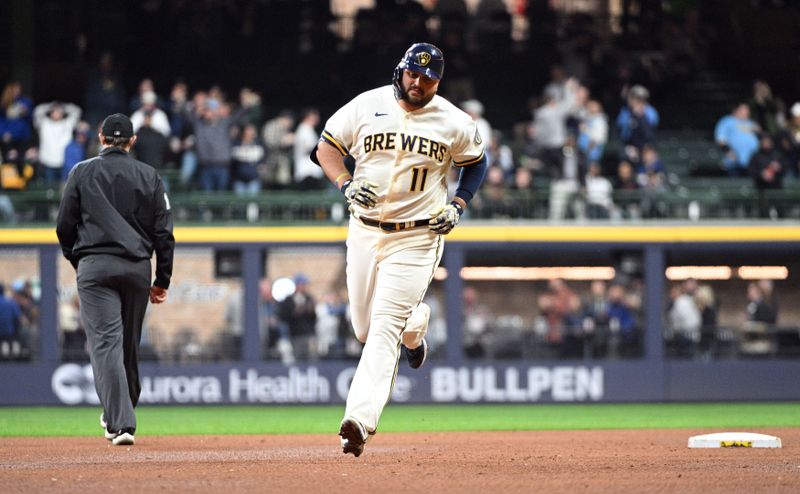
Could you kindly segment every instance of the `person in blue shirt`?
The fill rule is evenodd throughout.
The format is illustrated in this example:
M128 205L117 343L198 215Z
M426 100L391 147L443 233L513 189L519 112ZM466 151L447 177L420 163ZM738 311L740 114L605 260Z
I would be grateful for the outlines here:
M739 103L730 114L721 118L716 125L714 133L716 143L726 152L723 158L723 165L729 176L748 176L748 163L759 147L758 126L750 117L750 110L747 104Z
M13 299L5 297L5 286L0 282L0 342L9 342L16 341L19 335L20 326L21 310L18 304Z
M70 171L77 163L86 159L87 150L90 134L90 128L87 122L82 121L77 125L73 135L73 140L69 143L65 149L64 164L61 178L62 182L66 182Z
M659 124L660 118L658 112L649 102L649 92L644 86L635 85L628 91L626 105L621 109L616 120L616 127L623 144L624 158L636 162L640 161L642 148L647 144L652 144L655 140L655 131Z
M21 153L26 150L32 135L32 123L33 103L31 99L23 94L22 84L18 81L10 81L5 86L0 94L0 146L5 152L9 149L16 149Z
M610 284L608 291L608 304L607 315L610 327L612 331L618 331L620 339L620 351L623 356L632 356L638 354L639 340L636 319L634 312L625 299L626 295L626 291L625 286L620 283L615 282Z

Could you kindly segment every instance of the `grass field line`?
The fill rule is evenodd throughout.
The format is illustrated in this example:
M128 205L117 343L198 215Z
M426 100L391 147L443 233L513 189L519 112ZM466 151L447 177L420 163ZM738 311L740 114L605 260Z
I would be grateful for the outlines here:
M756 403L610 404L515 404L493 405L413 405L391 404L386 408L379 427L382 432L414 432L544 430L739 428L800 427L800 402ZM321 434L335 432L342 417L344 406L172 406L150 407L145 405L137 409L138 430L149 435L244 434ZM100 432L98 421L101 407L1 407L0 412L0 436L93 436Z

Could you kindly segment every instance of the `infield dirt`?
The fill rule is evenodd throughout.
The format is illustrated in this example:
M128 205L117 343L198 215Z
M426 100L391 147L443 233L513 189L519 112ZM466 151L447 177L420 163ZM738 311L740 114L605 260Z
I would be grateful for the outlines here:
M0 488L4 492L72 492L84 494L119 492L223 492L227 494L263 492L361 493L422 492L442 493L469 492L531 492L596 493L629 492L700 493L745 492L796 493L800 484L800 429L747 430L778 436L783 440L783 449L687 449L688 436L721 430L647 430L378 434L370 440L361 458L341 454L337 435L269 436L137 436L135 447L113 447L100 436L96 438L0 438Z

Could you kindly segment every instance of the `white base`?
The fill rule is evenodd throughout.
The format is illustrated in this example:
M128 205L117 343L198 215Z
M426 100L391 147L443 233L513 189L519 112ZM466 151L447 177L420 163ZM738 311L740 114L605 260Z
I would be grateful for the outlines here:
M780 448L782 447L780 438L773 436L762 434L743 432L723 432L689 437L688 444L688 448L736 448L740 447L747 448Z

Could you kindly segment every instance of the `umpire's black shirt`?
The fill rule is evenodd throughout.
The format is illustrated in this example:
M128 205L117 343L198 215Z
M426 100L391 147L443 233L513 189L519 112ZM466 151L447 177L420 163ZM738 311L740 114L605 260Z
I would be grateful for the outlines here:
M76 268L80 258L94 254L110 254L133 260L151 259L154 250L157 256L155 285L165 289L169 288L173 259L174 243L172 217L169 203L160 177L152 167L133 159L123 150L117 147L105 147L98 156L78 163L70 173L60 205L56 231L64 255Z

